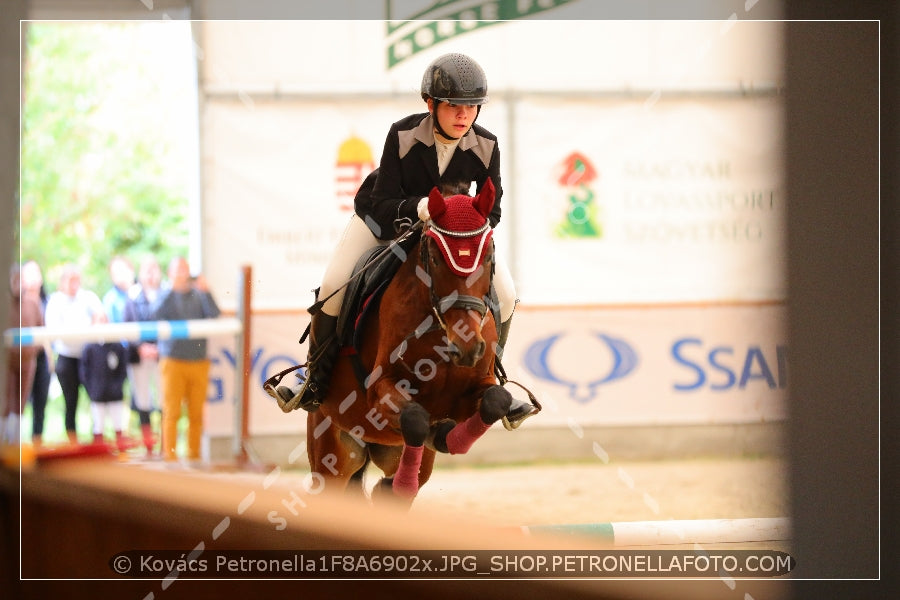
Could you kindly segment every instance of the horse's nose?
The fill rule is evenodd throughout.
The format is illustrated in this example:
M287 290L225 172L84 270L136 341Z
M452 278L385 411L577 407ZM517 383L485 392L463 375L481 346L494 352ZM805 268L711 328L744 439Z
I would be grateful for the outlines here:
M473 365L479 361L485 354L486 344L484 340L480 340L476 345L476 346L473 350Z
M449 353L454 364L458 366L464 366L469 367L473 366L484 356L486 345L482 339L462 350L457 344L451 344L451 348Z

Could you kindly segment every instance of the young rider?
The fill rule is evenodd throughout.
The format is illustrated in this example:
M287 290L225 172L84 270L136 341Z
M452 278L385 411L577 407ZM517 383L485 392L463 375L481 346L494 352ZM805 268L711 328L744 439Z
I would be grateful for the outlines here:
M285 402L296 401L304 410L315 411L327 392L332 367L339 351L335 331L343 296L342 286L350 276L358 258L369 249L394 239L401 230L417 220L428 221L427 196L434 187L446 183L475 182L479 191L489 176L496 190L495 202L489 217L491 227L495 227L501 219L501 196L500 159L497 136L474 122L488 99L486 75L476 61L464 54L450 53L436 58L425 70L421 86L421 94L429 112L410 115L394 123L387 134L379 167L363 183L355 198L355 211L326 270L319 292L319 298L326 298L338 289L311 318L308 375L292 388L281 386L276 390ZM516 301L514 285L505 262L495 255L494 285L499 299L501 319L499 342L501 349L506 342ZM530 404L515 400L506 419L515 424L528 417L534 409Z

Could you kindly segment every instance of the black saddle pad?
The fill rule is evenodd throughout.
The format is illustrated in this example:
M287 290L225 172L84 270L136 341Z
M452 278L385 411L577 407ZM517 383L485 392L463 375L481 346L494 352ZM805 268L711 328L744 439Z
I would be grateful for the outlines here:
M353 270L352 276L366 269L359 277L355 277L347 287L337 324L337 335L342 346L354 346L354 332L361 323L364 309L370 309L377 305L377 299L408 256L409 252L421 237L417 231L395 246L378 246L364 253L358 260Z

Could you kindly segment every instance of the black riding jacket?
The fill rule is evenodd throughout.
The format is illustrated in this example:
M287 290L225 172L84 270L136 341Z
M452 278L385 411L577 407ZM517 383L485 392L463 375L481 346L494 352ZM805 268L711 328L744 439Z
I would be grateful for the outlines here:
M462 137L443 175L439 174L434 133L433 118L430 113L421 113L408 116L392 125L386 139L379 167L368 176L356 194L354 202L356 214L366 222L376 237L383 240L393 239L402 225L418 221L417 206L420 199L427 196L434 187L444 183L462 182L467 186L472 181L476 181L479 192L487 178L491 178L496 190L495 202L489 218L492 228L499 223L501 215L500 200L503 194L500 177L500 157L497 137L487 130L476 124Z

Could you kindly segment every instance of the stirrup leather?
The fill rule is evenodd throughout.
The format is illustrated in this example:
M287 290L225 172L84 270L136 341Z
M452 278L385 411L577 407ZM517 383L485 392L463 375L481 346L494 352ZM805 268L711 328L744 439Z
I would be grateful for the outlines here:
M512 431L516 429L528 418L537 414L542 410L542 406L535 396L530 390L520 383L509 379L500 361L499 357L495 358L494 367L495 375L501 386L505 386L508 382L514 384L526 392L529 398L530 404L513 398L513 405L507 415L503 416L501 420L505 429Z

